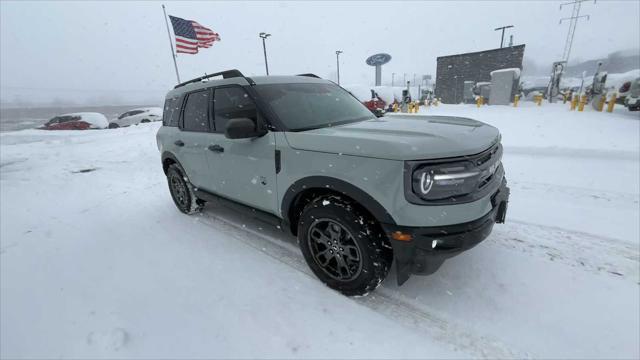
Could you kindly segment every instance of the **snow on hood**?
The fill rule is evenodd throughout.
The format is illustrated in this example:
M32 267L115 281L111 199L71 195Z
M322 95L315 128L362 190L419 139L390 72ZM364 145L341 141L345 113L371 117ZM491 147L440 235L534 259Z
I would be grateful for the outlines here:
M94 112L80 112L76 113L72 113L60 115L58 116L77 116L81 117L81 121L87 122L91 125L90 128L101 129L107 128L109 124L106 117L102 114Z
M443 116L397 115L390 114L382 118L339 126L300 132L288 132L284 134L293 149L328 152L339 154L396 160L436 159L468 155L479 153L493 145L500 137L497 129L481 122L466 118Z

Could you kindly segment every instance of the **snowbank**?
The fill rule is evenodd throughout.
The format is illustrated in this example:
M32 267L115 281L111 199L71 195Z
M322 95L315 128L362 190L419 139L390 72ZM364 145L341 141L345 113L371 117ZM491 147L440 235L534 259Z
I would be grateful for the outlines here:
M518 68L504 68L506 69L502 69L491 71L490 74L492 76L495 74L507 72L514 72L516 78L520 78L521 70Z
M343 85L344 88L350 92L357 98L362 102L368 101L371 100L371 88L369 87L358 85Z
M627 81L632 81L639 77L640 77L640 69L636 69L624 73L620 73L616 74L615 73L607 75L607 79L605 85L606 88L613 89L616 91Z

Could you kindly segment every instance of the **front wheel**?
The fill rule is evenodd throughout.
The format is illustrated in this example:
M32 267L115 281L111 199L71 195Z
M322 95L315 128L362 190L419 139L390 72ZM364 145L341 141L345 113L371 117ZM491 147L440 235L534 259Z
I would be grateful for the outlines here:
M192 214L201 210L204 204L204 202L196 197L192 186L189 182L182 168L177 164L171 164L167 170L167 177L169 189L173 200L177 208L182 212L186 214Z
M385 236L377 223L349 201L342 199L338 196L331 195L317 198L305 206L300 218L298 228L298 241L307 263L318 278L330 287L348 296L365 295L376 288L388 274L392 259L391 249Z
M119 127L120 126L116 123L109 123L108 128L111 129L115 129Z

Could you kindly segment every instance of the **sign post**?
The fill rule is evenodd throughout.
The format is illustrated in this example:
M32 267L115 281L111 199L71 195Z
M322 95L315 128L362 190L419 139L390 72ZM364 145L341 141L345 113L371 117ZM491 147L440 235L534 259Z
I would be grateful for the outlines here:
M381 66L387 63L391 60L391 55L384 53L380 53L371 56L366 59L366 64L375 67L375 86L380 86L382 77Z

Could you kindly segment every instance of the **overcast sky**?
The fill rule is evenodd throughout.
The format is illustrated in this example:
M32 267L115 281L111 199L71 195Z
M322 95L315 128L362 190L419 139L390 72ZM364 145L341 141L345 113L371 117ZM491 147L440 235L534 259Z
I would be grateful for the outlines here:
M352 2L204 2L165 2L168 14L197 21L219 33L222 41L196 55L179 54L178 63L182 80L235 67L248 75L264 75L262 45L258 32L271 32L267 47L271 74L292 74L312 72L324 77L335 76L335 50L341 50L341 79L343 84L368 84L373 82L374 70L364 63L366 56L384 51L392 55L392 61L383 67L383 81L389 81L392 72L412 78L414 73L435 75L436 57L499 47L500 33L493 29L503 25L515 25L506 34L514 34L515 44L526 44L525 57L546 68L561 57L569 23L558 24L560 18L570 16L572 7L559 8L560 1L510 1L384 2L380 1ZM153 101L160 103L164 94L176 81L161 4L153 1L135 2L113 1L84 2L40 1L0 1L0 96L5 102L26 96L37 102L76 99L78 103L108 101L131 103ZM579 22L572 51L572 59L589 59L602 57L613 51L637 48L640 41L640 1L590 1L583 3L582 12L591 16Z

